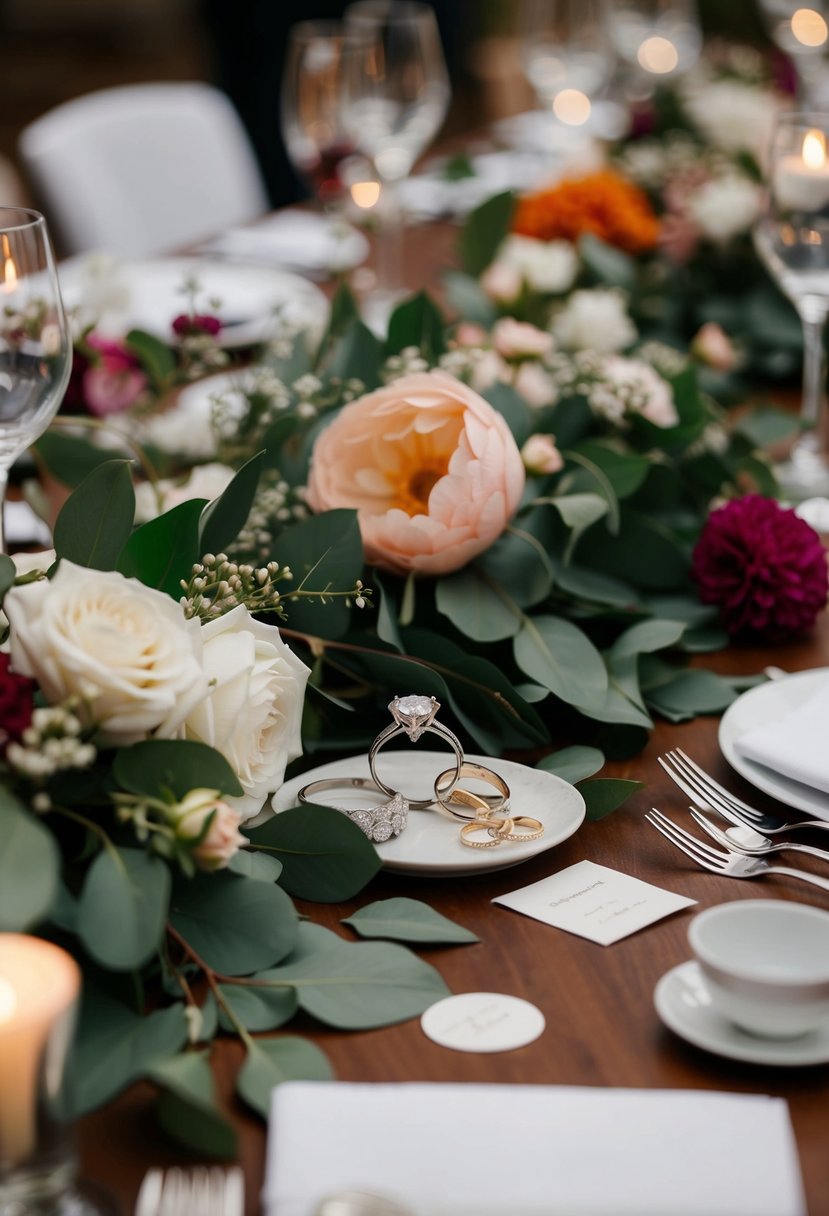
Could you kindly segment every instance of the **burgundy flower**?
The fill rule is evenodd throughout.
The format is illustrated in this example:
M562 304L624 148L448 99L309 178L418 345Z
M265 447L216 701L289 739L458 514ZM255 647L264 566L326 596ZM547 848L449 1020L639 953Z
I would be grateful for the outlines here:
M179 337L196 336L200 334L207 334L211 336L216 336L222 328L222 322L218 317L207 314L179 314L172 323L172 328L175 334Z
M84 373L82 384L85 402L89 413L101 417L128 409L147 387L147 376L141 368L138 358L125 343L92 333L86 337L86 343L91 352L91 364Z
M770 641L783 640L813 625L829 593L826 554L818 534L791 510L759 495L747 495L711 512L694 551L692 568L703 603L718 605L725 625L730 634L750 634Z
M10 656L3 652L0 656L0 751L4 751L7 744L11 741L19 741L24 731L31 723L35 682L10 670Z

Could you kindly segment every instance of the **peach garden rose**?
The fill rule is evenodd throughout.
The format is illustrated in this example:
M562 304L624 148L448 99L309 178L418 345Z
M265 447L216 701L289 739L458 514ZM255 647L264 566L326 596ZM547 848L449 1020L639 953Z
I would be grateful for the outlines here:
M314 511L342 508L356 508L368 562L399 573L447 574L461 568L495 541L515 512L524 487L525 475L520 453L505 420L476 391L443 371L411 374L346 406L315 442L308 486L308 502Z

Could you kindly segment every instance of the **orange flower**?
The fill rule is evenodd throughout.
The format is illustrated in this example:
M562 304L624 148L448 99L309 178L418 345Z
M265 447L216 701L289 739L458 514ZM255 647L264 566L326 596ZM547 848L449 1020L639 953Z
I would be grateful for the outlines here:
M659 235L659 223L644 192L612 171L605 170L577 179L565 179L555 186L525 197L519 201L512 229L518 234L546 241L563 239L575 242L583 233L591 233L605 242L631 253L643 252L656 246Z

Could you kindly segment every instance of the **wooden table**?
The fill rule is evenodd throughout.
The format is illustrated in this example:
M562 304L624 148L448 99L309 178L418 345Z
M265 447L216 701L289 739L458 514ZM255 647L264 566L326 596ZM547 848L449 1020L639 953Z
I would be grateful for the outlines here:
M417 1020L382 1030L346 1034L322 1029L303 1015L288 1028L310 1036L328 1053L338 1079L356 1081L457 1081L722 1090L780 1096L788 1100L800 1154L810 1216L829 1215L829 1066L783 1069L728 1062L687 1045L662 1026L653 1008L653 989L661 974L690 956L685 934L692 912L680 913L606 949L489 903L493 897L588 858L697 899L700 908L735 899L762 896L806 902L829 909L829 894L780 877L747 884L694 870L642 817L652 805L681 815L687 802L656 764L659 753L679 744L737 793L762 805L765 799L730 771L717 746L718 719L707 717L680 726L658 722L646 750L630 762L608 764L602 775L641 779L648 786L602 823L584 825L573 838L515 869L463 878L420 879L380 874L358 898L342 906L303 905L316 922L347 935L339 920L367 902L402 894L422 899L480 935L480 944L426 952L453 992L496 990L527 998L541 1008L547 1021L547 1031L531 1046L502 1054L468 1055L439 1048L424 1037ZM142 1174L150 1166L182 1162L157 1130L151 1111L154 1090L139 1083L103 1110L86 1117L78 1128L82 1170L120 1198L126 1216L131 1213ZM233 1096L233 1077L243 1058L238 1043L222 1039L214 1047L215 1070L223 1105L240 1132L240 1157L247 1179L246 1216L259 1212L266 1130ZM773 649L736 648L695 661L724 674L754 674L772 662L790 671L829 665L829 620L825 613L813 637ZM454 237L446 226L418 230L406 247L409 281L415 288L434 282L436 268L446 264Z

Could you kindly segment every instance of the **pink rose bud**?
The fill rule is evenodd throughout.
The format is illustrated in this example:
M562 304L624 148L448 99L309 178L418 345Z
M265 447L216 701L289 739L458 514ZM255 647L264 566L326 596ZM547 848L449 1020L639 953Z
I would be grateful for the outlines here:
M541 433L535 433L528 438L521 449L521 456L528 473L535 476L549 475L560 471L563 466L563 459L554 442L553 436Z
M735 346L726 332L716 322L707 322L700 329L692 341L691 350L695 357L705 364L719 371L726 372L732 371L738 362Z
M504 358L511 361L541 358L553 349L553 338L551 334L542 330L531 324L518 321L510 317L504 317L495 324L492 334L493 348Z
M483 290L490 298L500 303L509 304L516 300L522 290L523 278L519 269L505 262L493 261L481 276L480 283Z
M371 563L399 573L445 574L461 568L489 546L501 534L520 503L526 477L517 445L502 415L471 388L443 371L408 375L347 405L315 440L306 499L315 512L345 507L357 510L366 558Z
M464 321L459 324L455 332L455 341L459 347L468 348L477 348L487 345L487 334L483 327L475 323Z
M209 817L214 815L205 835L191 850L191 854L200 870L214 871L225 867L241 846L248 842L239 830L240 814L220 799L218 791L207 789L196 789L190 791L174 808L176 836L182 841L197 840Z

